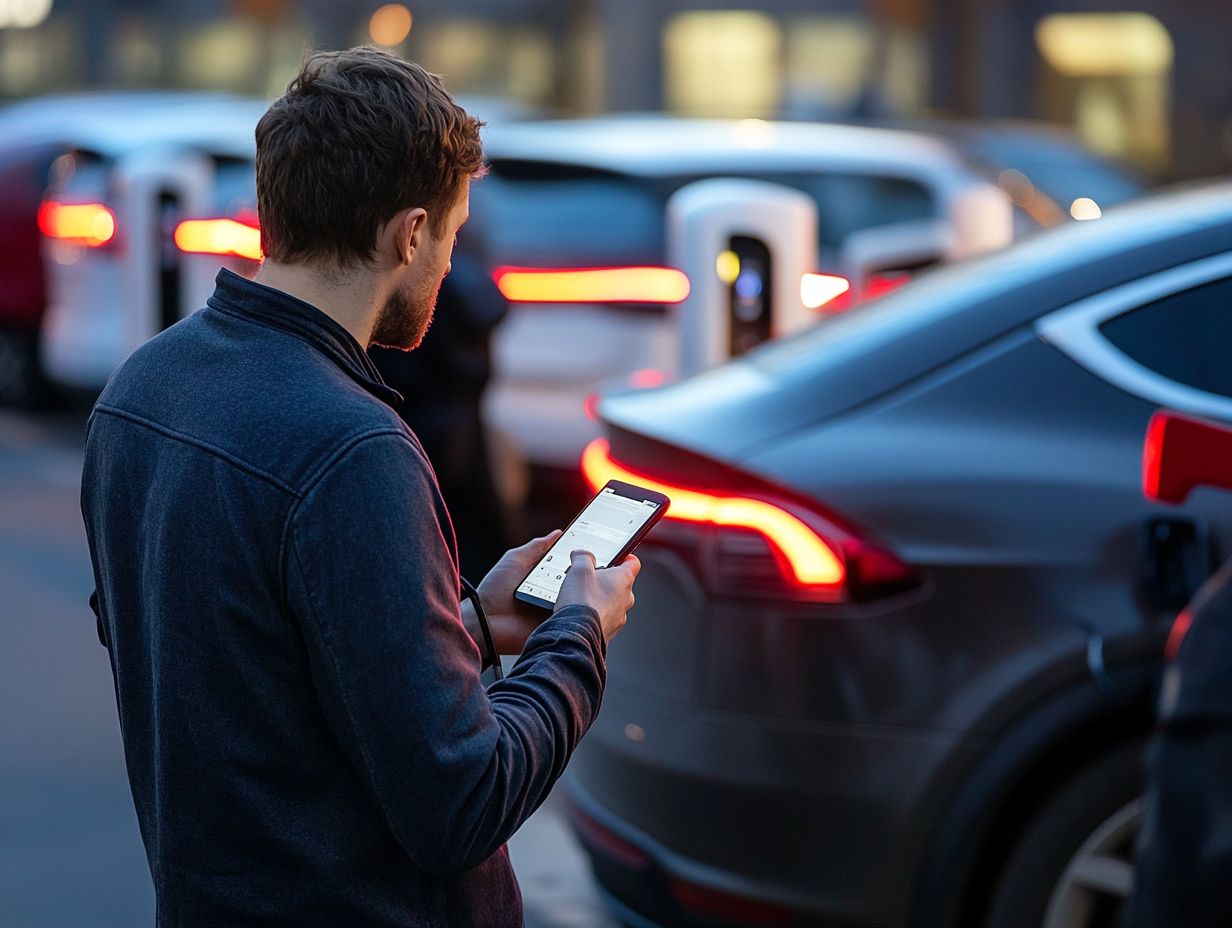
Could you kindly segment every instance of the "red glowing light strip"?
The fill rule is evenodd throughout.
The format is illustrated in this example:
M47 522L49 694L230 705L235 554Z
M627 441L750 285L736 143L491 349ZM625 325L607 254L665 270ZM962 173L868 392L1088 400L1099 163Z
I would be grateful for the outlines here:
M174 234L175 243L181 251L188 253L234 256L257 260L262 258L260 231L255 225L229 218L184 220L177 225Z
M89 247L100 247L112 241L116 233L116 218L113 212L104 205L97 203L66 204L54 201L45 201L40 207L37 216L38 227L45 236Z
M629 267L546 269L501 266L493 270L493 278L504 297L511 302L546 303L633 303L676 304L687 298L691 289L688 277L681 270L659 267Z
M1183 641L1187 634L1192 623L1192 614L1189 609L1185 609L1178 615L1171 628L1165 646L1165 658L1170 661L1176 659Z
M837 553L810 528L794 515L768 502L752 498L714 495L661 482L626 468L611 457L609 442L597 438L584 449L581 461L582 473L595 492L609 480L614 479L630 483L665 494L672 500L666 518L681 521L751 529L761 534L778 550L792 575L791 579L801 586L833 588L841 585L845 579L844 563Z
M1164 437L1168 422L1167 415L1158 413L1153 415L1148 427L1144 448L1143 469L1143 485L1145 497L1152 500L1160 500L1160 490Z

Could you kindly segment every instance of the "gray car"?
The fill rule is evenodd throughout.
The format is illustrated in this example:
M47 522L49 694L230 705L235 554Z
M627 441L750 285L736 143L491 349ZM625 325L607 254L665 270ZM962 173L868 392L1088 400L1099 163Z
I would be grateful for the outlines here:
M1099 222L1067 224L996 255L930 273L857 314L840 317L679 385L606 399L600 408L609 436L588 446L583 465L591 484L616 476L668 492L674 510L643 545L636 614L611 647L606 705L569 771L574 824L617 916L632 925L872 925L1111 926L1131 884L1141 759L1170 620L1232 541L1232 501L1200 490L1179 510L1148 503L1140 490L1143 438L1150 415L1161 406L1232 421L1232 185L1169 194L1111 211Z

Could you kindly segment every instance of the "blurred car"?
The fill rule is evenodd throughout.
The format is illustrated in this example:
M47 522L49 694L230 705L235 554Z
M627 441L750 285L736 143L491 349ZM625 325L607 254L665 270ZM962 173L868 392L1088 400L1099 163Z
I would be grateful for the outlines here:
M89 93L43 97L7 106L0 111L0 316L0 404L29 406L43 399L43 379L39 356L39 331L46 304L46 274L41 253L38 214L56 160L68 150L75 127L84 119L126 119L134 112L172 108L184 96L170 93L143 92L139 93Z
M180 218L219 212L231 197L231 176L238 165L243 184L248 181L254 145L252 128L267 105L261 101L210 94L159 94L134 107L85 107L61 129L67 147L38 215L47 271L48 303L42 322L41 362L48 377L61 386L98 390L112 371L134 348L184 315L186 307L198 308L212 289L218 261L207 271L186 267L171 237ZM246 234L232 226L196 228L197 235L220 235L246 249L260 245L254 219Z
M724 176L772 180L804 191L816 201L820 215L818 268L861 280L863 289L892 285L907 271L1005 245L1011 237L1010 205L1006 196L963 164L946 146L918 135L852 127L653 119L603 119L505 124L495 120L485 139L491 175L473 188L470 209L495 264L494 273L516 266L524 279L566 268L655 266L665 263L665 204L670 195L695 180ZM504 453L535 464L573 471L581 447L598 432L584 410L584 398L611 379L671 377L678 353L670 304L624 299L617 293L606 302L530 302L518 297L494 344L497 374L487 400L486 419L498 432ZM52 317L62 330L70 313L85 313L111 334L93 333L95 366L58 364L59 374L100 384L131 348L203 301L220 258L250 275L260 254L251 154L219 162L218 188L208 212L189 215L175 227L173 261L196 286L165 313L124 320L83 307L99 285L84 272L107 265L107 249L91 252L92 263L55 270L64 309ZM71 195L89 198L108 168L86 163L97 179ZM114 333L120 324L132 334L121 340ZM56 333L48 343L59 346L67 339Z
M487 235L496 262L517 268L522 286L540 277L548 283L559 269L662 267L667 253L665 211L669 197L692 182L717 176L771 181L803 191L817 203L819 232L816 270L847 278L860 290L893 286L917 269L1007 245L1012 237L1009 200L937 140L906 132L836 125L614 116L584 120L528 122L491 131L485 144L491 172L472 192L471 211ZM517 444L531 464L573 471L583 445L599 432L583 408L585 397L606 384L630 379L651 382L674 377L680 352L671 302L621 298L617 291L601 304L555 292L549 304L501 286L513 306L495 341L496 377L487 398L488 421Z
M1005 190L1014 201L1018 236L1068 220L1098 218L1104 210L1144 195L1147 187L1143 180L1125 167L1086 149L1072 133L1055 126L1019 121L968 123L935 121L927 125L931 131L954 144L976 167Z
M667 518L642 545L636 614L610 648L604 707L566 776L576 830L619 917L635 925L862 925L1111 926L1133 880L1131 853L1141 793L1141 756L1170 621L1232 543L1232 505L1225 494L1197 490L1180 509L1162 509L1141 496L1142 437L1160 406L1232 422L1232 184L1154 197L1110 211L1100 223L1067 223L995 255L933 272L870 305L679 384L607 398L598 407L610 437L588 445L582 464L592 488L613 477L665 492L673 500Z

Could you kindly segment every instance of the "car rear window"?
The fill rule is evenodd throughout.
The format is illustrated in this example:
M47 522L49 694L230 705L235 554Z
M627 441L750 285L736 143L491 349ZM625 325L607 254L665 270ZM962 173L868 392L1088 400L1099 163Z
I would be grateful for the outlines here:
M667 195L660 189L623 175L523 162L494 164L491 175L472 187L470 209L493 255L501 262L511 264L580 266L590 264L629 264L662 262L665 251L663 210Z
M242 214L256 214L255 171L254 162L250 159L231 158L219 156L215 159L215 169L213 191L214 209L219 217L235 217Z
M1232 279L1224 279L1172 295L1116 317L1102 324L1100 330L1117 348L1139 363L1172 380L1198 389L1226 396L1232 395Z
M472 188L471 207L500 261L510 263L579 265L663 262L666 253L664 212L668 198L679 188L705 177L699 175L662 178L635 177L589 169L534 162L494 161L491 175ZM818 207L820 261L826 266L834 260L843 242L854 232L879 226L935 218L938 208L928 187L908 179L875 175L766 172L739 176L783 184L810 195Z
M819 245L822 250L837 250L849 236L856 232L880 226L933 219L938 215L938 209L931 191L924 185L908 179L873 175L813 174L794 173L790 174L764 174L758 178L798 189L812 197L818 207Z
M57 162L56 172L52 179L53 186L60 195L75 201L93 200L99 202L107 202L109 192L109 161L96 154L85 151L76 151L68 158Z

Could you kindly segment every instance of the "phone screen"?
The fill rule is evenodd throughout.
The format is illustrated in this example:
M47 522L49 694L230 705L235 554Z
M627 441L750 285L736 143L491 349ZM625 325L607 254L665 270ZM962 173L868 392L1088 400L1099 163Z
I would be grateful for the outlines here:
M610 486L605 486L577 517L519 587L518 592L552 604L556 603L566 570L570 565L570 555L573 550L584 549L594 553L597 568L607 567L626 545L659 510L660 502L623 496Z

